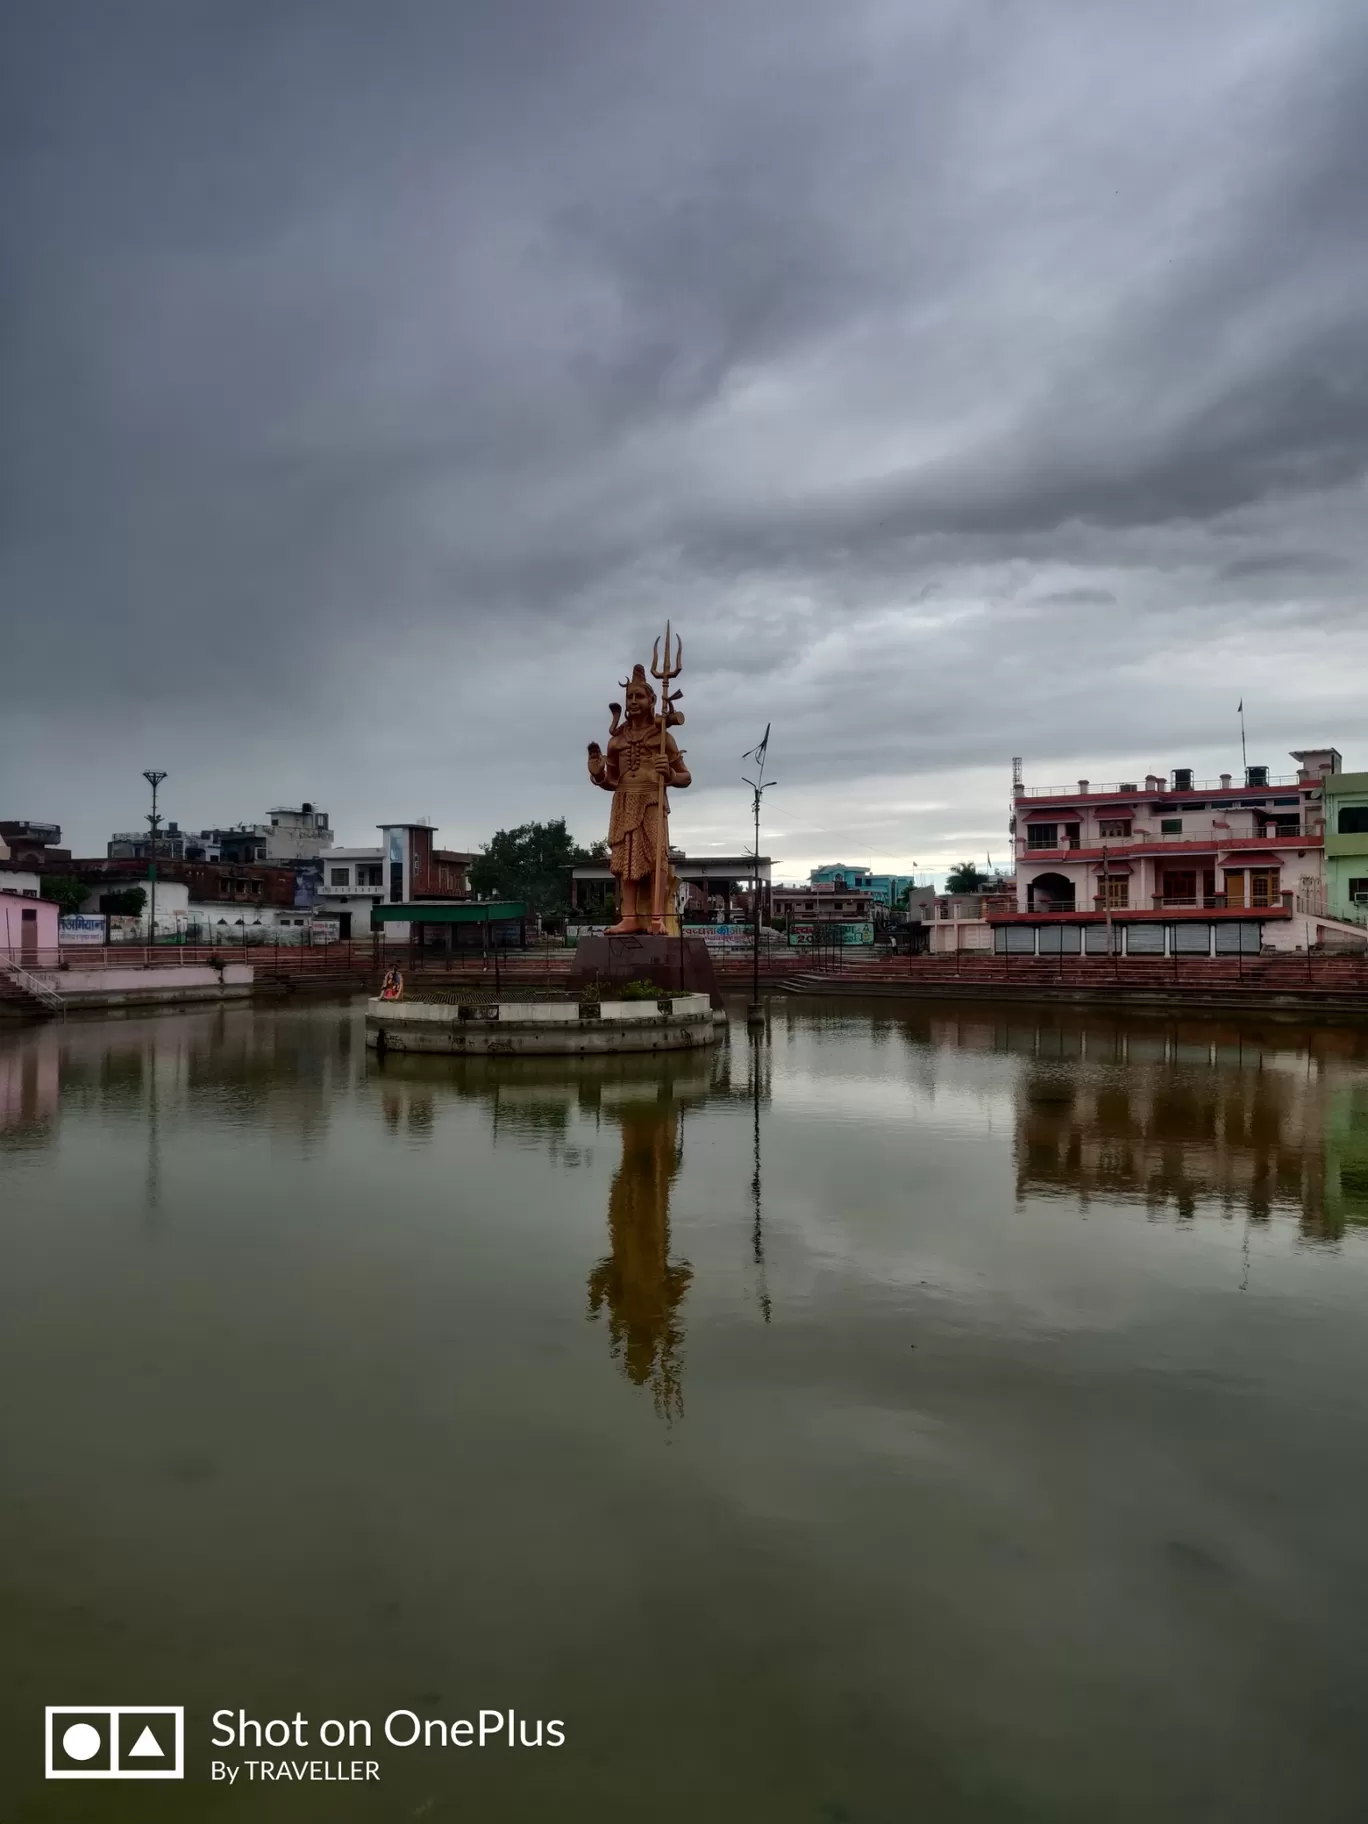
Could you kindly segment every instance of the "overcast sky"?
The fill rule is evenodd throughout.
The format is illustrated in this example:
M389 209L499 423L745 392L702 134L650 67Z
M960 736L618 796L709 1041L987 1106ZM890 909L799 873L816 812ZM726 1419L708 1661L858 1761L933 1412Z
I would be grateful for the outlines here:
M0 815L56 819L82 854L145 812L144 766L168 768L163 808L187 827L248 820L305 797L328 809L343 841L368 842L378 819L429 816L451 846L474 846L497 826L562 814L585 841L606 828L607 800L587 783L583 750L668 614L683 634L690 790L676 796L674 835L692 850L737 850L749 833L740 755L774 722L764 844L791 878L826 859L941 870L962 856L1003 858L1012 755L1033 784L1239 768L1238 699L1246 701L1250 758L1288 771L1287 749L1330 742L1368 769L1365 463L1368 459L1368 8L1354 0L322 0L16 0L0 61Z

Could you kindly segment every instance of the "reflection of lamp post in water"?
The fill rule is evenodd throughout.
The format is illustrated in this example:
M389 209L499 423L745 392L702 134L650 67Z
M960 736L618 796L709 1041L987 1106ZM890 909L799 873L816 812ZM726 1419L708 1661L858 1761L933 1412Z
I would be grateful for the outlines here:
M758 1271L758 1299L764 1322L770 1323L771 1303L767 1287L763 1242L761 1196L760 1125L762 1045L765 1037L763 1026L758 1025L751 1028L751 1059L753 1114L753 1170L752 1185L753 1211L753 1258Z
M757 779L742 778L744 782L752 786L754 826L753 919L753 984L752 1001L748 1008L748 1026L763 1023L764 1013L759 994L760 904L760 882L759 873L760 857L759 828L762 797L765 790L778 782L763 780L771 724L767 724L761 743L741 757L754 760L757 767Z

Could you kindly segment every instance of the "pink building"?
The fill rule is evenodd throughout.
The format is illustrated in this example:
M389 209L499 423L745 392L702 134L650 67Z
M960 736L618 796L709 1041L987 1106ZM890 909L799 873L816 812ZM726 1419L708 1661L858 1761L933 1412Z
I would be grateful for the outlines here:
M38 898L39 876L0 862L0 957L20 963L37 961L40 952L51 958L58 950L60 909L56 903Z
M997 951L1170 953L1236 953L1264 948L1299 948L1325 940L1323 780L1341 764L1336 749L1297 751L1298 773L1274 778L1266 767L1250 766L1238 785L1229 773L1214 781L1195 781L1189 769L1106 785L1080 779L1072 791L1018 784L1014 794L1017 910L993 916Z

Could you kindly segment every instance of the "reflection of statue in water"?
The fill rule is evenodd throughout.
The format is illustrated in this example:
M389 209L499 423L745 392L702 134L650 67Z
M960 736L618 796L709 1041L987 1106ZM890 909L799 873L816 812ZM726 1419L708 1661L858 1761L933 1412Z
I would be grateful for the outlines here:
M674 934L679 930L673 911L674 878L669 867L667 787L686 788L692 780L669 728L684 721L674 705L680 693L669 690L678 665L672 671L667 627L664 669L653 658L653 672L664 681L661 713L656 710L656 696L642 665L636 665L626 685L626 720L619 724L619 705L612 705L613 719L606 755L596 742L588 747L588 770L595 784L614 793L609 832L610 867L620 889L620 918L612 932Z
M631 1102L621 1110L622 1160L611 1187L608 1211L611 1253L591 1271L588 1283L590 1316L597 1317L606 1303L612 1352L635 1385L650 1386L657 1411L666 1417L683 1414L680 1349L683 1335L678 1309L693 1277L689 1264L669 1261L669 1194L677 1166L678 1104L671 1100Z

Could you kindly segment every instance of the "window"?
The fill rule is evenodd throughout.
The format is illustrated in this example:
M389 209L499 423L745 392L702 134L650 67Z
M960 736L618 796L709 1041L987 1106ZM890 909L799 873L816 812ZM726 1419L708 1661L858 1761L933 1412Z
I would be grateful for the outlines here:
M1280 900L1280 869L1257 868L1248 870L1225 870L1227 908L1269 908L1277 906Z
M1131 835L1133 821L1129 818L1106 818L1099 820L1099 834L1104 839L1125 838Z
M1162 818L1159 831L1164 835L1177 835L1182 833L1183 823L1181 818Z
M1362 878L1350 878L1347 884L1348 895L1351 902L1359 904L1368 903L1368 877Z
M1368 834L1368 805L1343 806L1338 812L1337 827L1337 834Z
M345 866L335 867L330 869L330 885L337 887L350 886L350 868Z
M1279 891L1280 871L1276 869L1251 869L1250 874L1250 905L1256 908L1276 906L1279 902Z
M1102 884L1104 905L1111 909L1127 909L1129 902L1129 879L1109 877Z
M218 891L221 896L226 896L231 890L231 882L229 878L221 876L218 880Z
M1053 850L1057 845L1057 824L1028 824L1028 848L1035 849Z
M393 861L390 866L390 899L392 903L403 903L403 866L402 861Z
M261 881L254 881L250 883L252 896L262 897L263 887Z

